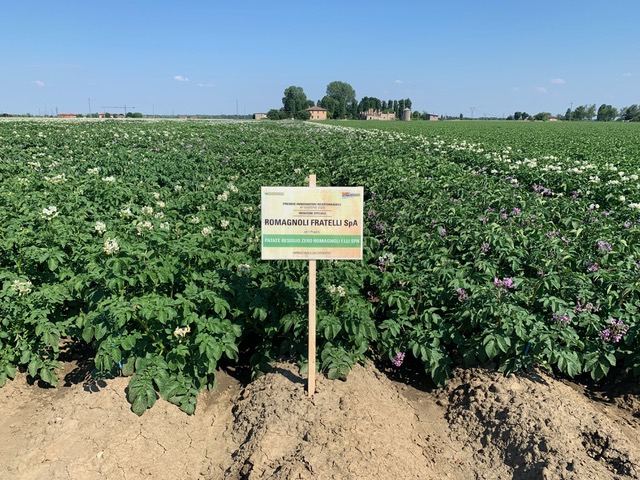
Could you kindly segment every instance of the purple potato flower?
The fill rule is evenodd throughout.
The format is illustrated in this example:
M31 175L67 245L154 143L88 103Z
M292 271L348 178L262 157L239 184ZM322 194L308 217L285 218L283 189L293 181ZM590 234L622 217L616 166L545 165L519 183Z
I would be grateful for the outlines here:
M462 288L458 288L457 287L456 292L458 295L458 301L463 302L469 298L467 292Z
M571 319L566 312L562 315L555 313L552 314L552 318L557 322L565 325L570 323Z
M597 244L600 251L604 253L609 252L612 250L612 246L609 242L599 241L598 240L598 244Z
M618 343L629 330L629 326L625 325L622 320L616 320L615 318L611 317L609 321L609 327L604 329L599 332L599 334L603 342L608 343Z
M391 361L394 366L399 367L402 365L405 358L405 353L403 352L397 352L396 354Z

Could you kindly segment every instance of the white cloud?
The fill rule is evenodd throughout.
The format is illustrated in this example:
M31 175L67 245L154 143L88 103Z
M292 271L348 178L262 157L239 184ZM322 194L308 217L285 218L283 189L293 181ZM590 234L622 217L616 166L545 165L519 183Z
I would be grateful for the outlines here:
M560 78L552 78L551 80L550 78L550 83L556 85L565 85L566 83L566 81L564 79Z
M198 83L197 86L203 88L213 88L215 85L212 83Z
M172 78L175 80L179 82L188 82L189 80L188 78L181 75L176 75Z
M634 77L635 75L636 74L629 72L627 72L623 74L623 77Z
M36 80L32 82L32 84L39 88L41 88L45 86L45 83L43 81L39 80Z
M394 83L399 85L400 84L404 83L400 80L395 80Z
M542 87L537 87L536 86L535 91L542 94L547 94L548 92L546 88Z

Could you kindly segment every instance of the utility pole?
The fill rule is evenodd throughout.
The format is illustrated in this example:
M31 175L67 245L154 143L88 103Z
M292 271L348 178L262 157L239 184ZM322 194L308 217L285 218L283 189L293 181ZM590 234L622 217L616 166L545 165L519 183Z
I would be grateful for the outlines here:
M474 115L475 107L470 107L471 115L471 119L475 118L474 117Z
M572 108L573 102L570 103L569 117L569 121L571 121L572 117Z

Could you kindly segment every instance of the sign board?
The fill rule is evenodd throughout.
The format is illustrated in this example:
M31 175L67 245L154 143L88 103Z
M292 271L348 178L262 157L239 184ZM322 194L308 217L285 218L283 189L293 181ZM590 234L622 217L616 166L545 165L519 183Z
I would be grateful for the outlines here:
M332 260L341 259L362 260L363 187L261 187L262 237L262 260Z

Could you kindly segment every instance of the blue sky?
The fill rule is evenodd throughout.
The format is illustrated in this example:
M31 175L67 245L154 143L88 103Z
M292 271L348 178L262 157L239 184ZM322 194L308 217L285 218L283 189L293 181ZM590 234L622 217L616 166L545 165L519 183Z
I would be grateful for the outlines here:
M640 4L637 0L497 1L490 0L408 1L277 1L208 1L116 0L95 2L70 0L4 0L0 6L2 37L0 44L0 112L42 114L60 112L88 113L104 110L102 106L123 106L147 114L236 114L261 112L280 107L284 89L291 85L302 86L309 99L317 101L325 94L327 84L336 79L352 84L359 99L366 95L386 99L411 98L414 110L453 115L508 115L515 111L563 113L571 105L608 103L620 108L640 101Z

